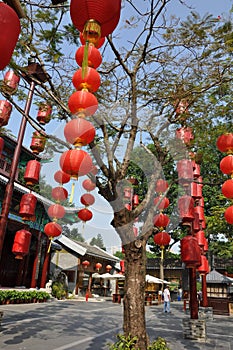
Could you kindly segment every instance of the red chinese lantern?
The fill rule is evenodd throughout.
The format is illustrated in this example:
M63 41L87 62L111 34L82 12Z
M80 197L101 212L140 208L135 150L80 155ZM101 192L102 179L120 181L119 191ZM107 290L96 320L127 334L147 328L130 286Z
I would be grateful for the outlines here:
M228 153L233 151L233 133L226 133L228 134L224 134L218 137L216 145L219 150L224 153Z
M123 189L124 193L124 198L129 199L131 199L133 191L133 188L129 187L126 187Z
M81 209L80 209L78 213L78 218L83 221L85 222L91 220L93 215L91 211L89 209L85 208Z
M163 229L169 224L170 220L168 216L165 214L161 213L157 215L156 214L153 220L154 226L158 227L162 230Z
M95 197L93 195L89 193L86 193L82 195L80 199L81 203L86 206L88 206L93 205L95 201Z
M100 263L96 263L95 267L98 272L102 267L102 264Z
M58 223L54 222L50 222L46 224L44 228L44 232L50 239L56 237L60 236L62 232L62 228Z
M31 160L29 161L28 161L24 175L24 180L26 181L26 185L28 186L32 186L38 183L39 182L39 178L41 166L40 162L39 162L36 160Z
M6 100L0 100L0 126L6 126L8 123L11 113L12 109L12 105Z
M121 4L121 0L113 0L115 1L103 0L96 1L90 0L71 0L70 7L70 11L71 19L75 27L81 32L83 33L85 39L85 33L92 32L97 34L92 34L97 37L98 41L100 37L104 37L112 33L118 23L120 18Z
M193 134L192 133L192 128L188 127L182 127L176 130L176 137L184 142L186 145L190 145L191 140L195 139L194 138Z
M66 173L61 170L58 170L54 175L54 180L60 184L64 184L69 182L70 180L70 175Z
M204 252L207 252L208 250L208 241L206 237L204 239L204 247L203 248Z
M223 184L221 190L223 195L227 198L232 199L233 197L233 179L228 179L230 180L226 180Z
M20 32L20 21L18 16L14 10L9 6L1 1L0 6L0 45L1 49L0 62L0 70L2 70L9 64L19 36Z
M191 196L185 195L178 199L178 205L180 216L181 217L183 222L189 222L194 220L194 200Z
M179 180L184 183L185 183L187 182L187 179L189 184L189 181L193 179L193 165L191 160L187 159L182 159L177 162L177 168Z
M205 220L204 213L204 207L199 206L195 206L194 209L195 212L198 213L199 217L199 221L201 221L201 222Z
M94 127L92 123L82 118L78 118L72 120L67 123L64 129L64 135L67 141L74 145L75 147L79 147L84 146L88 144L94 140L95 134L96 132Z
M93 94L88 91L84 90L80 90L82 91L77 91L73 93L70 97L68 101L68 105L70 112L74 115L79 115L79 113L83 113L85 116L89 116L94 114L98 108L98 102L96 98Z
M233 224L233 206L228 207L225 211L224 216L226 220L229 224Z
M43 125L49 122L51 118L52 111L52 107L49 104L45 103L41 103L39 106L39 110L37 114L37 119L39 123Z
M124 205L127 210L131 211L132 209L131 205L128 203L127 203Z
M29 253L30 244L31 240L31 233L28 231L24 229L17 231L14 238L14 241L12 249L13 254L15 254L15 258L18 259L23 259L23 257Z
M111 272L109 271L113 268L112 267L111 265L107 265L106 267L106 271L109 272Z
M33 135L31 143L30 148L34 154L39 154L39 153L44 151L46 141L46 137L39 132L37 131L32 133L34 134Z
M31 193L27 193L29 194L25 194L21 197L19 213L22 218L22 220L29 221L31 221L31 219L34 215L37 201L37 198Z
M187 268L195 268L201 265L201 251L196 238L192 236L189 235L180 240L181 250L181 261L185 263Z
M87 191L92 191L96 188L96 184L89 179L85 179L82 183L83 188Z
M230 175L233 174L233 155L229 155L225 157L221 160L220 165L220 169L222 172L222 173Z
M133 206L135 207L139 205L139 197L136 193L133 197Z
M200 225L199 214L196 212L194 212L194 216L193 227L194 232L196 232L200 230Z
M195 199L201 199L202 197L202 187L204 187L200 184L195 182L192 182L191 185L191 196Z
M20 81L20 77L16 74L15 73L13 70L8 70L4 76L4 78L3 82L5 90L10 94L11 94L15 93L18 87L19 81Z
M53 188L51 194L53 198L54 199L58 202L60 202L66 200L68 196L68 191L64 188L60 186L58 187Z
M100 86L101 81L100 80L100 76L98 72L93 68L89 67L87 67L85 71L85 74L83 78L83 73L82 69L77 70L73 76L72 81L73 84L77 91L78 90L87 89L88 91L93 92L97 91Z
M4 140L1 136L0 139L0 157L2 153L2 152L4 148Z
M196 238L199 246L204 247L205 243L205 232L203 230L199 230L195 235Z
M84 260L82 263L82 265L86 270L87 268L90 264L91 263L87 260Z
M102 57L99 51L95 46L91 45L89 45L88 48L88 66L93 68L96 69L99 67L102 62ZM81 68L82 66L85 46L81 46L76 52L75 57L75 59L77 63Z
M159 196L154 199L154 204L159 210L163 210L167 208L169 206L170 202L168 198L167 197Z
M199 178L200 176L201 171L200 170L200 165L198 164L194 161L192 161L193 171L193 177L195 178Z
M155 192L159 193L163 193L167 191L165 190L167 190L169 186L167 181L162 179L158 179L160 180L157 180L155 188Z
M197 268L199 269L197 269L200 274L205 274L209 273L209 266L208 261L206 257L207 256L201 255L201 265Z
M86 45L85 44L87 40L90 44L91 43L98 49L103 45L105 41L105 37L99 38L99 40L94 39L94 41L92 37L88 32L85 39L82 32L81 34L80 32L80 41L82 45Z
M160 247L164 247L168 245L169 245L171 239L170 235L166 232L162 231L163 232L160 232L154 235L154 240L155 244L159 245Z
M64 152L60 158L60 164L61 168L63 171L71 176L71 178L77 179L80 176L86 175L92 168L93 164L90 155L86 152L82 150L78 149L73 149L65 152Z
M58 218L59 219L63 218L65 214L65 210L63 206L59 204L55 204L51 205L48 209L48 213L49 217L53 219L55 222Z
M120 266L122 275L123 274L125 273L125 261L124 260L120 260ZM122 246L122 253L124 249Z

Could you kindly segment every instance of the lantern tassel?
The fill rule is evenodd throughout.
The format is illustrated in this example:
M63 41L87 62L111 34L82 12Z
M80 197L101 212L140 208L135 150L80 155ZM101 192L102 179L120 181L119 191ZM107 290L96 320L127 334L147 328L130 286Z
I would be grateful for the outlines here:
M75 188L75 184L73 181L72 185L71 192L69 200L69 203L73 203L74 194Z
M51 245L52 241L52 237L49 237L49 244L48 248L47 253L50 253Z
M84 52L82 64L82 79L84 79L86 75L87 71L88 63L88 57L89 45L89 41L86 41L84 49Z

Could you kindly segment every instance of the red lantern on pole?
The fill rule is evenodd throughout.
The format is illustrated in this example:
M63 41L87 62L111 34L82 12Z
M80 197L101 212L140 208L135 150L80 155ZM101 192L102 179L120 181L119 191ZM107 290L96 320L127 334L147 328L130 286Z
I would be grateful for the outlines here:
M167 232L163 231L161 232L160 232L154 235L154 240L155 244L159 245L160 247L164 247L168 245L169 245L171 238L169 234Z
M198 165L195 161L192 161L193 169L193 177L195 178L199 178L201 173L200 167L199 163Z
M179 181L183 183L183 184L190 183L191 180L193 180L193 165L191 160L187 159L182 159L177 162L177 169L178 173Z
M58 187L53 188L51 194L53 198L54 199L58 202L60 202L66 200L68 196L68 191L64 188L60 186Z
M50 222L46 224L44 228L44 232L50 239L56 237L60 236L62 232L62 227L58 224L55 222Z
M9 64L17 42L21 30L19 17L13 9L5 3L1 2L0 5L0 45L1 49L0 62L0 70L2 70Z
M0 127L5 126L7 125L12 111L12 107L11 103L10 103L6 100L0 100Z
M233 133L227 133L218 137L216 145L219 150L220 151L224 153L229 153L233 151Z
M33 218L35 214L35 210L37 201L37 198L31 193L27 193L29 194L24 194L21 198L20 205L19 214L22 218L22 220L29 221Z
M49 217L55 221L64 217L65 213L65 210L63 206L59 204L55 204L51 205L48 209L48 213Z
M36 160L31 160L29 161L28 161L24 175L24 180L26 181L26 185L28 186L32 186L38 183L39 182L39 178L41 166L40 162L39 162Z
M229 155L225 157L221 160L220 165L220 169L222 172L222 173L230 175L233 174L233 155Z
M42 103L39 105L39 109L37 115L37 119L39 123L43 125L48 123L50 121L52 112L52 106L46 103Z
M67 141L74 145L76 147L81 147L86 145L93 141L95 136L95 129L92 123L82 118L78 118L72 120L67 123L64 129L64 135Z
M60 158L60 164L61 168L63 171L71 176L71 178L76 179L81 176L88 174L92 168L93 164L90 155L86 152L80 149L74 149L64 152Z
M222 193L226 198L233 199L233 179L228 179L230 180L226 180L223 184L221 189Z
M72 114L78 116L82 112L85 116L89 116L94 114L98 108L98 102L96 97L91 92L84 90L80 90L82 91L77 91L73 93L70 97L68 101L68 105L69 109Z
M96 188L96 184L89 179L85 179L82 183L83 188L87 191L92 191Z
M89 67L87 67L85 73L84 78L83 75L82 69L77 70L74 74L72 80L72 82L74 86L76 89L77 90L87 89L88 91L93 92L97 91L99 89L101 81L100 80L100 76L98 72L93 68Z
M229 224L233 224L233 206L228 207L225 211L224 216L226 220Z
M183 222L192 222L194 219L194 200L191 196L185 195L183 196L181 196L178 200L178 205L180 216L181 217Z
M195 268L201 265L201 251L196 238L192 236L189 235L180 240L181 248L181 260L185 263L187 268Z
M169 206L170 202L168 198L167 197L159 196L154 199L154 204L159 210L163 210L167 208Z
M160 180L157 180L155 188L155 192L158 193L163 193L167 191L165 190L167 190L169 186L167 181L162 179L158 179Z
M66 173L61 170L57 170L59 171L55 172L54 176L54 180L60 184L64 184L69 182L70 180L70 175Z
M156 214L153 220L154 226L159 227L161 231L162 230L169 224L170 220L168 216L165 214L161 213L157 215Z
M81 209L80 209L78 213L78 218L83 221L85 222L91 220L93 215L91 211L89 209L85 208Z
M95 197L93 195L89 193L86 193L82 195L80 199L81 203L86 206L88 206L93 205L95 201Z
M23 259L23 257L29 253L30 244L31 240L31 233L28 231L24 229L17 231L14 238L14 241L12 249L13 254L15 254L15 258L18 259Z
M205 232L203 230L199 230L195 235L196 238L199 246L204 247L205 243Z
M201 255L201 265L197 268L199 269L197 269L200 274L207 274L209 271L209 266L208 261L206 257L207 256Z
M44 151L46 141L46 137L39 132L38 131L34 131L36 132L33 132L33 135L31 143L30 148L34 154L39 154L39 153Z

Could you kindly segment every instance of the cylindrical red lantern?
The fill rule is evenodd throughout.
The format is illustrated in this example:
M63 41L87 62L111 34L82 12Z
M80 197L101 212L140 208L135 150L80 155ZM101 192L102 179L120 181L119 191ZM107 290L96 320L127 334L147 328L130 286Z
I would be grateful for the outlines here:
M13 254L17 255L14 257L17 259L23 259L23 257L29 253L30 244L31 240L31 233L28 231L24 229L17 231L14 238L14 241L12 249Z
M22 218L22 220L29 221L31 220L35 213L35 211L37 200L36 196L31 193L27 193L29 194L25 194L21 197L19 213Z
M193 227L194 232L196 232L200 230L200 225L199 214L196 212L194 212L194 216Z
M128 203L127 203L124 205L127 210L131 211L132 209L131 205Z
M178 205L180 216L181 217L183 222L189 222L194 220L194 200L191 196L185 195L178 199Z
M80 199L81 203L86 206L88 206L93 205L95 201L95 197L93 195L89 193L86 193L82 195Z
M51 118L52 110L52 106L46 103L42 103L39 105L39 109L37 115L37 119L39 123L43 125L49 122Z
M165 190L167 190L169 186L167 181L162 179L158 179L160 180L157 180L155 188L155 192L158 193L163 193L167 191Z
M222 190L222 194L227 198L232 199L233 197L233 179L228 179L230 180L226 180L223 184L221 190Z
M160 247L164 247L168 245L169 245L171 239L170 235L166 232L162 231L163 232L160 232L154 235L154 240L155 244L159 245Z
M59 171L55 172L54 176L54 180L60 184L64 184L69 182L70 180L70 175L66 173L61 170L57 170Z
M191 140L195 139L194 138L193 134L192 133L192 128L188 127L182 127L176 130L176 137L184 142L186 145L190 145Z
M86 152L80 149L74 149L64 152L60 158L60 164L61 168L63 171L71 176L71 178L77 179L80 176L86 175L92 168L93 164L90 155Z
M123 189L124 193L124 198L129 199L131 199L133 194L133 188L129 187L126 187Z
M65 125L64 131L64 135L67 141L74 145L76 147L81 147L86 145L93 141L96 133L95 129L92 123L82 118L78 118L70 121Z
M102 62L102 57L99 51L95 46L91 45L89 45L88 48L88 66L93 68L96 69L99 67ZM81 68L82 66L85 46L81 46L76 52L75 57L75 59L77 63Z
M204 207L199 206L195 206L194 209L195 212L198 213L199 217L199 221L201 222L205 220L204 213Z
M154 199L154 204L159 210L163 210L167 208L169 206L170 202L168 198L167 197L159 196Z
M94 114L98 108L98 103L97 98L93 94L88 91L84 90L80 90L82 91L77 91L73 93L70 97L68 101L68 105L70 112L74 115L79 115L79 113L83 113L85 116L89 116Z
M82 262L82 266L86 269L90 264L91 263L87 260L85 260Z
M201 251L196 238L192 236L189 235L180 240L181 248L181 261L185 263L187 268L195 268L201 265Z
M121 272L124 273L125 273L125 261L124 260L120 260L120 264ZM124 250L123 246L122 249L123 250Z
M229 224L233 224L233 206L228 207L225 211L224 216L226 220Z
M12 108L12 107L11 103L6 100L0 100L0 127L5 126L7 125L11 114Z
M229 155L225 157L221 160L220 165L220 169L222 172L222 173L230 175L233 174L233 155Z
M199 245L199 246L204 247L205 243L205 232L203 230L199 230L195 235L196 238Z
M168 216L165 214L161 213L157 215L155 215L155 217L153 219L154 226L158 227L162 230L163 229L169 224L170 220Z
M100 263L96 263L95 267L98 272L102 267L102 264Z
M4 140L1 136L0 139L0 157L2 153L4 148Z
M50 222L46 224L44 228L44 232L51 240L51 238L60 236L62 232L62 228L58 223L54 222Z
M194 161L192 161L193 169L193 177L196 178L200 177L201 170L200 169L200 165L198 164Z
M15 93L18 87L19 81L20 81L20 77L12 70L10 70L5 73L3 83L4 83L4 87L7 91L10 95L11 94Z
M202 187L204 187L200 184L195 182L192 182L191 185L191 196L195 199L201 199L202 197Z
M0 45L1 49L0 62L0 70L2 70L9 64L17 42L21 30L19 17L13 9L5 3L1 2L0 5Z
M31 143L30 148L34 154L39 154L39 153L44 151L46 141L46 137L39 132L37 131L32 133L34 134L33 135Z
M79 90L86 89L91 92L94 92L98 90L100 86L101 81L100 80L100 76L98 72L93 68L87 66L84 77L83 76L83 70L81 69L77 70L74 74L72 80L72 82L76 90Z
M200 274L207 274L209 271L209 266L208 261L206 257L207 256L201 255L201 265L197 268L199 269L197 269Z
M206 237L204 239L204 247L203 248L204 252L207 252L208 250L208 241Z
M28 186L32 186L38 183L39 182L39 178L41 166L40 162L39 162L36 160L31 160L29 161L28 161L24 175L24 180L26 181L26 185Z
M133 194L133 206L135 207L139 205L139 197L136 193L134 196Z
M58 187L53 188L51 194L53 198L54 199L58 202L60 202L66 200L68 196L68 191L64 188L60 186Z
M83 221L85 222L91 220L93 215L91 211L89 209L85 208L81 209L80 209L78 213L78 218Z
M87 191L92 191L96 188L96 184L95 183L90 180L92 179L85 179L82 183L83 188Z
M97 29L98 37L104 37L112 33L118 23L120 18L121 4L121 0L113 0L115 1L103 0L96 1L90 0L71 0L70 7L70 11L71 19L75 27L81 32L83 32L84 36L86 31L95 32L95 27L88 24L88 21L94 20L94 24L98 25L102 29Z
M232 152L233 150L233 133L227 133L218 137L216 145L219 150L224 153Z
M63 218L65 214L65 210L63 206L59 204L55 204L51 205L48 209L48 213L49 217L55 221L58 219L59 219Z
M188 184L193 178L193 168L192 161L188 159L182 159L177 162L177 166L178 176L180 182L185 183L188 181Z

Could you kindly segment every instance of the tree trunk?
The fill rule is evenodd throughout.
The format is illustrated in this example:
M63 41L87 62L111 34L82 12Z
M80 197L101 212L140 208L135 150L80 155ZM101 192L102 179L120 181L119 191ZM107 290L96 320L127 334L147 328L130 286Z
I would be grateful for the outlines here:
M138 339L137 348L141 350L146 350L148 345L148 337L146 332L145 311L145 286L146 264L146 242L140 240L132 242L124 247L125 251L125 261L126 267L125 282L124 309L124 323L123 327L125 335L136 336Z

